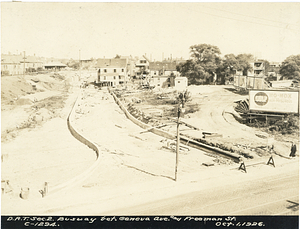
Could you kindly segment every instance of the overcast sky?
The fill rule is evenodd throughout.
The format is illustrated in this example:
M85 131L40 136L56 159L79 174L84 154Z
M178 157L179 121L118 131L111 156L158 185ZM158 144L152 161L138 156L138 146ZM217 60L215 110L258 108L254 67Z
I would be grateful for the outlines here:
M145 55L153 60L161 60L163 55L166 59L171 56L189 58L189 46L204 43L218 46L221 51L222 55L231 54L250 53L259 58L263 58L272 61L283 61L287 56L300 54L300 3L215 3L158 3L33 3L5 3L1 2L1 53L19 53L26 50L26 55L35 55L47 57L68 58L79 59L79 49L81 59L107 57L115 57L116 54L138 56Z

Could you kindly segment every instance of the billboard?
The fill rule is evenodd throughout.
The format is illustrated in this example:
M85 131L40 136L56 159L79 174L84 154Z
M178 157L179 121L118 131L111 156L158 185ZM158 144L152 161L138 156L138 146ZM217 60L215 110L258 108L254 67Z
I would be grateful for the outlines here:
M271 90L250 90L249 93L249 105L250 111L260 111L280 113L298 113L299 103L299 92L297 91L293 91Z

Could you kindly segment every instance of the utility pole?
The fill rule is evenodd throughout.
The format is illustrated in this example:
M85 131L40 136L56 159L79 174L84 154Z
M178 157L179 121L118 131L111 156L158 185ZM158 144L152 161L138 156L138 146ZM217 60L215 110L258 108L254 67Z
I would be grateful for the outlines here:
M25 78L25 66L26 54L24 50L23 64L23 78Z
M80 72L79 76L79 80L81 80L81 58L80 54L82 53L80 53L81 51L79 48L79 72L80 70L79 74Z
M177 112L177 134L176 151L176 157L175 174L175 181L177 181L177 170L179 158L179 152L180 138L179 127L180 123L180 119L181 113L184 113L185 111L185 110L182 106L184 105L180 104L177 109L178 109Z
M177 168L178 166L179 152L180 136L179 137L180 133L179 135L179 127L180 123L179 125L180 113L180 106L178 106L177 115L177 135L176 150L176 158L175 173L175 181L177 181Z

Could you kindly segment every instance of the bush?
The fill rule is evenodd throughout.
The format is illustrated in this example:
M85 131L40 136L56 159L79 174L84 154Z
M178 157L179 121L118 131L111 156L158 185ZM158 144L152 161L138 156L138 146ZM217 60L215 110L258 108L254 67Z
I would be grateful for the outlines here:
M291 114L286 116L285 115L284 119L276 121L269 129L269 130L274 131L274 130L280 132L282 133L280 134L291 134L296 131L298 131L299 125L299 116L297 115Z

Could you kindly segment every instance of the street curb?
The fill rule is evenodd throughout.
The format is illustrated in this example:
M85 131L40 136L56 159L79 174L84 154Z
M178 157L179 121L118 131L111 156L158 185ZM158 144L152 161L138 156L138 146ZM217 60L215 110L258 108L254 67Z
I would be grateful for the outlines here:
M66 188L69 188L81 182L91 175L91 174L96 168L100 162L100 150L95 143L87 138L79 131L72 125L72 121L74 118L74 112L75 108L79 105L79 101L80 101L82 97L81 98L82 91L80 91L80 96L79 94L68 116L67 121L68 128L70 132L76 139L95 151L97 157L95 162L86 170L80 174L65 182L61 184L57 185L53 187L49 186L49 191L50 192L45 195L48 196L54 194Z

